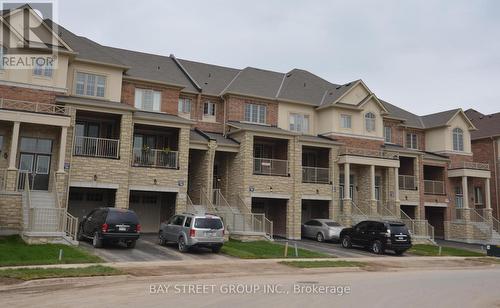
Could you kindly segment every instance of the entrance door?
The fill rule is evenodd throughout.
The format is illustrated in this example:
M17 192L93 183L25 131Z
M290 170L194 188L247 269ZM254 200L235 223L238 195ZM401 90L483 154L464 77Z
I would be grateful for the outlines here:
M50 164L51 156L45 154L21 153L20 157L19 166L20 175L19 178L19 188L23 189L25 185L26 176L28 177L30 188L33 190L48 190L49 184L50 168Z
M463 196L462 187L460 186L456 186L455 189L455 200L456 208L463 208Z

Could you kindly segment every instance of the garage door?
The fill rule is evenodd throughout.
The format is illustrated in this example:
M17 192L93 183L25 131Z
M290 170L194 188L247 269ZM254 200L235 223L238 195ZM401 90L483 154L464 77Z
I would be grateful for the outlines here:
M141 226L142 232L158 232L160 223L160 199L157 194L139 193L131 193L130 200L130 209L135 211L138 216Z

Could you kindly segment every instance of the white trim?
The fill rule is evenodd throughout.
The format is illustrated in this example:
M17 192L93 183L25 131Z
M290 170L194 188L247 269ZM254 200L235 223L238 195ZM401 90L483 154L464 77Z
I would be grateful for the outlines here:
M366 139L373 140L384 141L384 138L382 137L378 137L370 136L355 134L345 133L335 132L331 131L331 132L322 133L320 134L325 136L330 135L335 135L349 137L361 138Z
M302 195L301 198L301 200L322 200L329 201L333 200L332 196L330 195Z
M403 206L403 205L408 206L419 206L419 202L417 201L400 201L400 205Z
M251 194L251 198L262 198L281 199L291 199L291 195L286 194L270 193L262 193L252 192Z
M31 89L36 90L52 91L56 92L67 93L68 89L66 88L55 87L39 85L35 85L26 83L10 81L2 80L0 80L0 85L13 86Z
M69 186L72 187L92 188L96 188L113 189L117 189L119 188L119 184L111 183L105 183L94 181L71 181Z
M130 185L129 187L129 191L142 191L161 192L172 192L177 193L181 190L177 187L168 186L150 185Z
M444 207L444 208L448 207L448 203L444 203L430 202L424 202L424 206L431 207Z

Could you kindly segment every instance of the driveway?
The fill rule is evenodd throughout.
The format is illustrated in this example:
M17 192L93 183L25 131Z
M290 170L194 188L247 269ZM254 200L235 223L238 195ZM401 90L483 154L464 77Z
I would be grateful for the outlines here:
M361 248L354 247L350 249L343 248L340 243L334 242L319 242L309 239L304 239L300 240L289 240L289 249L293 249L295 242L298 248L302 248L307 249L314 251L324 253L336 257L344 258L363 257L395 257L394 253L388 252L384 255L377 255L365 249Z
M138 240L134 249L129 249L120 245L107 245L102 248L97 249L92 246L90 241L80 241L80 247L89 252L100 257L104 260L110 262L139 261L177 260L210 259L231 259L231 257L220 254L215 254L207 249L194 249L187 253L180 253L177 249L177 244L170 244L167 246L159 246L157 238L157 234L141 234L141 238Z

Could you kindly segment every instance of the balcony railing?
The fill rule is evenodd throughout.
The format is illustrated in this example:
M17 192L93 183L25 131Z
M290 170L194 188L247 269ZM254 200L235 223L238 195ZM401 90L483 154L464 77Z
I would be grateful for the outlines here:
M412 175L399 175L399 189L402 190L417 190L416 179L416 177Z
M120 140L116 139L112 139L91 137L79 136L75 136L74 145L74 155L79 156L84 156L106 158L119 158L119 150Z
M486 170L490 170L489 166L490 165L486 163L470 162L463 161L461 162L450 163L449 169L467 169Z
M288 160L273 159L263 158L254 158L254 165L253 172L254 174L263 175L285 176L289 176L289 167Z
M302 182L306 183L310 183L329 184L330 182L330 173L329 168L313 167L303 166L302 169Z
M444 195L445 193L445 188L444 181L424 180L424 192L425 194L438 195Z
M16 100L0 98L0 109L14 110L31 112L52 114L59 115L69 115L69 108L67 107L54 104L48 104L28 101Z
M359 156L372 157L388 159L399 159L399 155L396 153L390 153L385 151L379 150L373 150L361 148L347 147L342 147L339 152L339 155L350 155Z
M169 151L157 149L150 149L146 150L141 148L133 148L133 165L136 166L150 167L163 168L171 168L175 169L178 168L178 151Z

